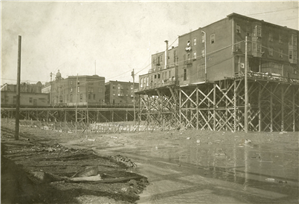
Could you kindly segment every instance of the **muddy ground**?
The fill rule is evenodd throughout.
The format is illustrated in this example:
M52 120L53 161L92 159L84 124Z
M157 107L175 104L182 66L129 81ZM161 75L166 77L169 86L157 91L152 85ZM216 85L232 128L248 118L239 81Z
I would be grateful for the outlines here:
M138 194L141 193L148 183L146 178L130 172L130 169L135 167L133 162L128 158L118 155L111 157L103 157L96 155L92 149L82 147L80 148L68 148L60 144L58 139L36 129L31 128L24 132L22 127L19 141L14 139L14 131L11 125L7 127L1 126L1 133L1 203L125 203L135 203L139 198ZM69 179L76 178L82 178L80 174L90 174L85 177L99 175L102 180L94 181L74 181Z
M233 146L241 151L245 146L253 150L266 148L277 151L289 152L285 159L280 161L280 157L273 155L275 162L272 166L276 168L275 164L282 165L283 170L290 169L290 176L297 172L298 156L298 132L251 133L219 131L215 132L211 131L183 130L185 129L166 131L119 133L100 133L80 131L76 134L57 130L44 130L34 125L25 125L20 127L21 136L19 141L14 141L14 124L9 122L1 124L3 149L2 166L2 201L18 203L138 203L140 193L147 190L148 182L145 175L141 176L131 172L139 172L132 159L121 156L118 150L123 151L124 149L136 151L146 150L147 157L162 157L175 162L181 166L191 164L197 166L209 167L210 161L215 161L224 154L226 159L221 161L231 162L233 158ZM98 182L72 182L68 179L89 168L88 167L96 167L103 180ZM191 157L182 157L178 150L187 149L203 154L193 161ZM259 164L265 160L268 155L264 154L262 160ZM292 179L298 180L298 176L294 175ZM254 160L254 156L248 155Z

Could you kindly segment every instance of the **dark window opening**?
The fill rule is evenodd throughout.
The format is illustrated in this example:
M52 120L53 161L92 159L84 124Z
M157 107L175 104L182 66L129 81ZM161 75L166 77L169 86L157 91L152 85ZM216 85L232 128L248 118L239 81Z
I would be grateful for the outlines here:
M184 69L184 81L188 80L187 79L187 71L188 70Z
M236 25L236 33L241 33L241 29L239 25Z
M210 43L213 44L215 43L215 34L211 34L210 37Z
M289 59L293 59L293 54L291 50L289 53Z

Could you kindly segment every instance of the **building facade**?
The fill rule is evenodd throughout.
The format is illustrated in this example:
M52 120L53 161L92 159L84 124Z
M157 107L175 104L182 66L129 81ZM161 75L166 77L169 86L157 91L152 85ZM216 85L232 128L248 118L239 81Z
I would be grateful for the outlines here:
M43 88L42 92L47 92L50 96L50 104L53 106L66 106L85 105L83 106L90 105L101 105L105 104L105 78L97 75L89 76L85 75L75 76L70 76L67 78L62 78L59 71L57 72L55 80L51 82ZM77 92L75 91L77 87Z
M20 83L20 92L23 93L41 93L42 88L43 86L41 82L37 82L36 84L24 83ZM15 84L7 84L7 83L1 86L1 91L12 91L16 92L17 88L17 85Z
M248 66L249 72L263 74L267 74L272 77L278 77L286 80L299 78L298 63L298 30L296 30L233 13L223 19L206 26L180 36L178 39L178 46L169 50L167 40L166 45L167 49L163 52L157 53L152 55L152 66L148 74L140 75L140 90L148 89L175 84L181 86L186 86L208 82L212 82L235 77L244 73L245 61L245 44L247 44ZM247 43L244 42L247 35Z
M42 85L41 81L35 84L23 83L20 84L20 105L24 107L30 107L34 106L45 107L49 105L49 94L43 93L41 93ZM1 88L1 106L4 107L15 107L16 105L16 101L17 85L13 84L4 84Z
M105 101L107 105L116 105L120 106L133 105L134 95L134 89L138 89L139 83L128 82L118 81L110 81L105 84Z

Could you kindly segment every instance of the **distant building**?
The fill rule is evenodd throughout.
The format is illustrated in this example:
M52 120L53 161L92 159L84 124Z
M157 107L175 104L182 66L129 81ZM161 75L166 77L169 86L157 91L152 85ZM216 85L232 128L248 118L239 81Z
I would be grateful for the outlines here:
M134 93L134 89L138 89L139 83L128 82L118 81L110 81L105 84L105 101L107 105L133 105Z
M37 82L36 84L25 83L21 83L20 86L20 92L22 93L26 92L27 93L41 93L42 88L43 86L41 82ZM1 91L15 91L16 93L17 85L15 84L7 84L7 83L1 86Z
M78 76L78 86L77 83L77 76L70 76L65 79L61 77L61 74L58 70L55 80L51 82L46 84L46 85L42 90L43 93L50 93L50 104L53 106L62 105L71 106L80 105L101 105L105 104L105 78L100 76L96 75L91 76L83 75ZM76 87L78 88L77 93L76 92Z
M49 94L45 93L41 93L42 85L41 81L35 84L23 83L20 84L20 105L22 106L29 107L34 106L45 107L49 105ZM5 84L1 86L1 107L5 106L12 107L16 106L16 95L17 85L13 84Z

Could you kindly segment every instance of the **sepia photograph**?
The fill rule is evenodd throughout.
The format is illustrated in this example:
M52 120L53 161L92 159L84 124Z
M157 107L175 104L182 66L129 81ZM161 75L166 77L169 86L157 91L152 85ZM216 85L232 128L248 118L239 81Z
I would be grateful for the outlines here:
M1 0L1 7L1 204L200 204L282 204L299 203L299 44L299 0L281 1L195 1L116 0L112 1L38 0Z

